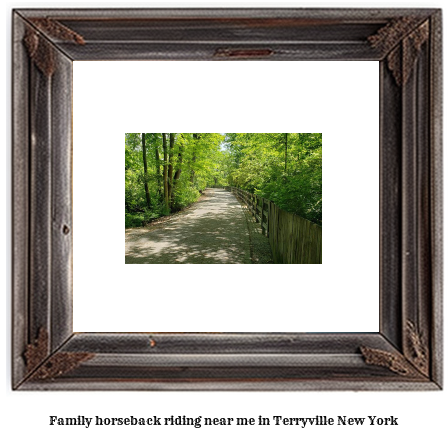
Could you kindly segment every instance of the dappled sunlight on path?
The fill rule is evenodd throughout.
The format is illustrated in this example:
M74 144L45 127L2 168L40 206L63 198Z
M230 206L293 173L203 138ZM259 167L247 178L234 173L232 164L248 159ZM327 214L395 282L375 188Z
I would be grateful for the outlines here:
M168 222L162 227L153 228L149 226L144 228L126 230L125 249L125 263L129 264L170 263L182 263L186 264L199 263L213 264L227 263L238 264L251 263L250 258L249 236L245 217L240 204L232 194L222 189L207 189L205 199L195 205L192 209Z

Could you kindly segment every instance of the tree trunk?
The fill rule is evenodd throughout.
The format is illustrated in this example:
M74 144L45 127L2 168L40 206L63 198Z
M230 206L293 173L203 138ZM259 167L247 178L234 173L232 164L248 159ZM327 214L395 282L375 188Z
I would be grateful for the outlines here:
M183 146L179 146L178 161L178 167L175 173L173 180L173 184L172 203L173 201L173 194L176 189L176 187L182 171L182 167L183 155L182 157L183 151Z
M155 145L155 155L156 169L157 187L157 191L159 199L160 199L162 191L162 176L160 170L160 160L159 149L157 143Z
M166 134L162 134L163 146L164 161L163 168L163 174L164 196L164 201L165 207L167 214L169 211L169 203L168 182L168 156L167 149Z
M193 150L193 155L192 160L193 166L196 161L196 151L195 153L196 147L196 143L199 138L198 134L193 134L194 143ZM194 168L191 169L190 177L190 181L193 185L195 177L195 172Z
M145 137L145 133L142 133L142 149L143 153L144 173L144 183L146 198L146 203L149 210L151 203L148 185L148 176L147 163L146 150Z
M174 144L175 134L171 133L170 132L169 143L169 152L168 179L168 197L170 201L170 205L172 204L173 192L173 172L174 150Z
M174 177L174 181L176 181L180 179L180 177L182 170L181 166L182 164L182 154L180 151L178 155L178 160L179 166L176 171Z

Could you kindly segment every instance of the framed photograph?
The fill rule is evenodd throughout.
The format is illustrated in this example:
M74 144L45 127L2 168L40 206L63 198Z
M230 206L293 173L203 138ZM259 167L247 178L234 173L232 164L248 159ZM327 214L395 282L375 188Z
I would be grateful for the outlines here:
M18 9L13 11L13 389L28 390L436 390L442 389L442 63L441 10L433 9ZM379 146L370 167L359 158L360 168L374 180L375 194L356 195L355 199L380 206L372 212L374 227L348 216L345 223L353 223L352 232L338 230L350 252L350 241L370 249L373 262L353 249L331 276L334 305L320 305L320 312L344 321L346 312L363 313L343 300L345 289L378 290L379 331L347 331L339 326L310 331L294 324L296 283L275 283L248 273L250 287L257 291L267 289L264 308L253 297L245 298L242 284L217 305L210 297L168 293L157 283L145 308L144 330L129 326L116 331L74 329L74 298L87 290L87 298L80 307L91 307L99 328L104 318L122 319L119 310L112 310L108 295L114 266L107 272L92 262L78 263L99 250L94 244L82 250L79 212L91 194L77 195L82 157L91 152L90 161L100 167L101 151L107 145L96 139L84 149L73 121L89 108L79 109L79 88L75 79L75 61L98 62L99 79L108 83L108 61L146 61L141 65L167 76L174 66L185 74L191 64L203 65L208 77L214 77L213 68L239 65L252 66L251 81L258 82L252 97L272 95L272 84L278 94L295 96L291 78L285 91L280 87L286 76L275 69L282 64L293 79L299 61L322 63L324 74L310 86L322 91L340 63L354 70L366 60L376 64L379 109L363 121L378 128ZM246 322L242 330L217 331L213 321L220 318ZM237 82L217 77L213 85L227 97ZM128 141L166 142L165 133L140 135ZM209 95L205 75L197 83L183 83L198 95L202 87ZM130 313L128 290L122 287L119 292L123 313ZM218 132L218 126L202 131L178 123L180 132ZM198 319L197 311L207 315L199 329L182 321ZM281 129L252 130L245 116L246 129L232 132L291 132ZM151 84L154 88L177 84L178 76ZM108 213L95 224L107 235ZM301 290L312 297L314 285L303 280ZM114 195L113 183L101 177L99 184ZM91 114L101 132L108 124ZM106 91L112 93L120 86L116 78ZM277 325L273 316L289 320L289 325ZM188 275L186 271L165 271L163 275ZM165 113L158 100L153 113ZM325 245L320 270L328 261ZM156 127L166 132L174 129L159 123ZM328 88L349 88L340 81ZM196 142L197 137L184 135L184 141ZM263 77L264 69L271 74L272 82ZM92 305L98 290L99 306ZM261 325L262 320L275 321L270 325ZM369 267L376 279L368 278ZM130 101L139 100L135 91ZM318 278L324 271L312 271ZM91 99L102 99L91 92Z

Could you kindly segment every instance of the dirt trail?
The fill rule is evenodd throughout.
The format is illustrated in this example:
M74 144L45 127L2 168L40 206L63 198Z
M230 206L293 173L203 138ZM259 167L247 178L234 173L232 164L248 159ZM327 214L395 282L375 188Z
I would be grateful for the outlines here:
M199 202L184 214L179 215L162 225L131 229L126 229L125 248L125 264L144 264L157 263L161 264L176 263L190 264L194 263L219 264L225 263L234 264L251 264L249 236L245 217L240 204L232 194L223 189L207 189L203 200Z

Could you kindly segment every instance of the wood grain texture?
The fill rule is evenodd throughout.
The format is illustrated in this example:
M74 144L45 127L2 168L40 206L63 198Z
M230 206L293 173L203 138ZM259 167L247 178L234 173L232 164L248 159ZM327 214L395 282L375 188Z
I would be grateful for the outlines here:
M86 21L99 20L107 22L111 20L136 21L144 19L161 20L248 20L289 20L297 18L312 20L340 20L344 22L358 22L362 24L370 22L379 22L386 23L391 20L406 16L419 17L423 19L436 14L438 10L433 8L349 8L221 8L217 9L211 8L182 8L178 9L160 8L143 8L115 9L111 8L93 9L85 9L81 8L73 9L28 9L24 8L15 11L26 18L35 17L50 17L59 21L72 20Z
M401 249L403 238L401 226L402 222L402 192L401 188L402 174L402 125L401 91L386 65L386 61L382 61L379 66L380 88L380 218L380 330L399 350L402 345L402 284L402 256Z
M14 11L13 60L13 304L14 320L13 343L13 388L28 390L384 390L433 390L442 388L442 216L441 201L442 115L441 12L434 9L199 9L184 10L150 9L136 10L26 9ZM371 334L239 333L72 333L72 289L71 108L72 60L129 59L137 60L180 59L227 61L241 59L236 56L214 56L218 53L267 53L266 60L380 60L380 300L380 332ZM48 332L48 346L27 377L24 354L43 328ZM373 48L368 38L383 29L393 28L400 19L407 29ZM42 39L52 52L51 73L31 61ZM399 81L387 65L391 51L400 50L394 61L406 64L406 80ZM265 201L252 205L262 224L265 213ZM34 36L25 37L27 25L39 33L38 45ZM403 363L410 364L415 373L397 373ZM361 347L372 353L366 363ZM82 35L84 44L78 44L73 35Z
M50 338L52 351L59 347L73 332L72 322L73 318L72 294L65 292L72 290L72 231L73 227L72 218L72 89L66 85L73 83L73 69L72 62L63 54L58 51L55 55L56 68L52 78L52 84L53 90L51 100L52 113L51 124L52 133L51 192L52 215L51 222L51 250L52 254L50 318L51 322Z
M416 359L413 338L413 332L425 337L425 342L429 342L425 334L430 332L431 318L429 305L431 293L429 262L430 258L429 193L429 131L428 127L429 111L429 91L428 60L427 56L428 46L425 41L420 48L418 57L413 60L415 65L410 72L407 80L402 82L403 138L403 179L402 183L403 203L403 228L402 233L405 237L403 248L403 288L406 292L403 308L403 351L405 356L412 361ZM406 45L412 43L405 38L403 49ZM409 330L411 321L413 330ZM420 369L422 364L416 364Z
M274 378L270 377L251 378L250 372L239 378L217 378L212 375L208 378L198 379L174 379L169 377L154 379L144 379L140 377L135 379L119 379L111 381L104 377L91 381L84 379L58 379L43 381L27 381L21 386L20 390L47 391L77 391L81 390L100 391L228 391L357 391L431 391L441 390L439 386L433 382L406 381L399 379L386 380L380 377L358 381L341 379L302 379L295 377ZM207 375L209 371L205 368L201 370L203 375Z
M230 187L231 191L246 205L253 216L262 229L263 233L268 236L273 256L274 263L285 264L322 264L322 227L319 226L301 217L286 211L282 210L275 204L256 195L235 187Z
M442 11L437 11L431 15L429 52L430 58L429 72L430 76L429 102L430 148L430 210L431 270L430 274L431 278L431 332L428 337L430 343L431 361L431 375L442 387L443 381L443 246L443 180L441 176L443 169L443 134L442 100L443 92L442 69L443 62L442 55Z
M29 328L28 285L29 273L29 151L28 145L29 139L29 67L28 56L22 42L25 31L25 22L18 16L14 14L13 23L13 73L12 98L13 102L12 121L12 185L13 189L12 202L12 301L14 320L12 335L13 354L12 367L12 386L16 387L26 375L25 363L22 355L29 341L28 334Z
M388 351L395 351L394 347L380 334L333 333L323 334L289 333L222 333L218 334L192 333L173 334L167 333L76 333L63 347L61 351L91 351L97 354L112 354L185 355L193 354L202 355L210 354L212 360L215 355L249 355L272 354L274 358L276 354L312 355L317 353L328 355L360 355L359 346L363 345ZM156 347L151 346L151 342L156 342Z
M42 72L34 63L30 63L30 119L29 123L30 133L29 145L30 163L30 197L29 201L30 217L30 260L29 293L30 318L29 337L30 341L37 338L40 329L44 328L49 332L49 320L51 289L51 217L52 213L51 192L51 156L52 150L51 105L51 77Z

